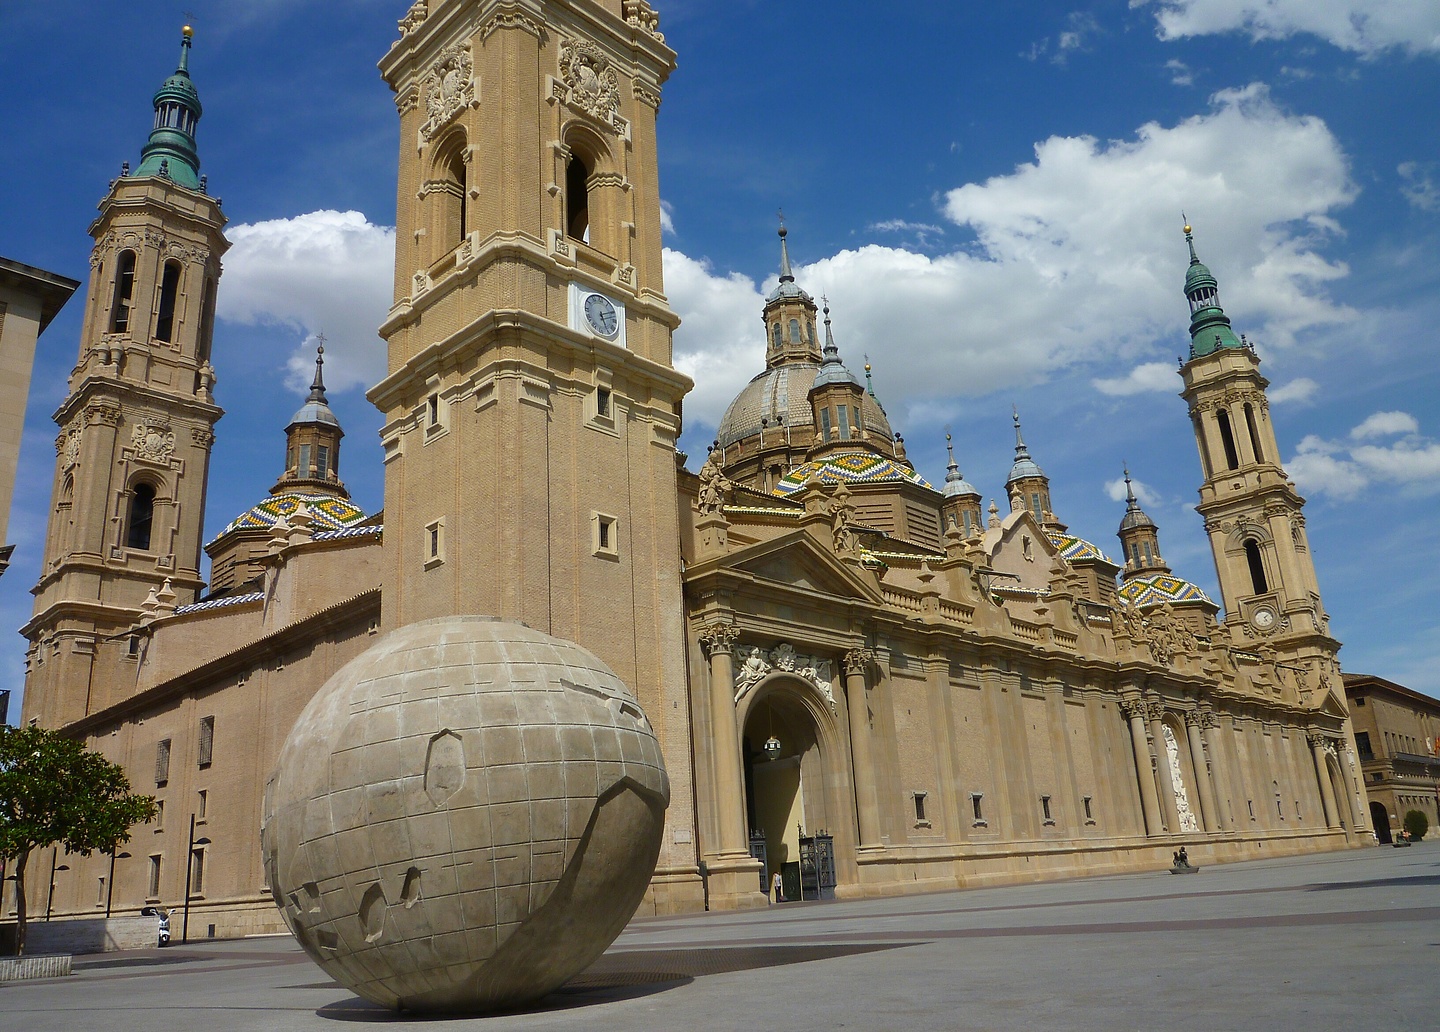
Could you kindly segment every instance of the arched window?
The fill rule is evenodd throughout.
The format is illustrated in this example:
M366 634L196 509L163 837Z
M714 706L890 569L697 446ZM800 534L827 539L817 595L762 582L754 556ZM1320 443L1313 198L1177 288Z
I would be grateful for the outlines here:
M207 276L204 282L202 291L201 322L197 348L197 361L201 363L207 362L210 356L213 335L215 311L215 299L214 280Z
M789 339L791 343L796 344L802 343L800 324L798 319L789 319Z
M1239 468L1239 460L1228 412L1221 408L1217 413L1217 422L1220 432L1228 466L1232 471Z
M783 343L783 331L780 322L775 322L772 327L773 333L773 344L776 349L780 348Z
M1264 594L1269 590L1259 543L1254 539L1247 539L1244 544L1244 548L1255 594Z
M173 338L174 321L181 269L180 263L173 259L165 262L162 275L162 281L156 322L155 337L157 341L169 343Z
M156 492L153 486L143 481L133 486L127 525L127 547L139 550L149 550L151 546L153 515Z
M566 168L565 217L565 229L567 237L587 243L590 242L589 181L591 169L580 155L572 155Z
M1252 445L1254 457L1257 462L1265 461L1258 434L1255 415L1251 403L1246 403L1243 407L1244 414Z
M424 189L426 204L429 209L427 232L433 242L430 252L430 261L436 260L452 251L465 236L468 222L468 172L466 139L462 132L454 132L437 146L431 170L431 176Z
M1199 443L1199 447L1204 475L1207 479L1215 474L1209 451L1208 442L1201 423L1198 418L1192 421L1196 438Z
M135 252L126 250L119 255L116 271L114 297L112 306L111 331L117 333L126 332L128 329L134 285L136 258Z

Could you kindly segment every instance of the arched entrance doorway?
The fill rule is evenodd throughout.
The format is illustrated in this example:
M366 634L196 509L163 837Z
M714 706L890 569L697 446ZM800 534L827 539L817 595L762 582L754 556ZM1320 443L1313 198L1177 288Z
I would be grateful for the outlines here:
M1372 825L1379 843L1383 845L1392 843L1392 835L1388 813L1384 804L1378 801L1371 801L1369 805Z
M835 736L833 716L810 684L794 676L778 674L764 680L751 694L743 716L742 748L747 826L751 833L752 853L763 858L767 889L777 871L781 874L786 900L832 896L835 877L828 877L813 864L814 851L833 847L834 857L854 858L853 812L844 806L849 783ZM842 879L853 863L841 862L830 865ZM802 851L807 862L802 880Z

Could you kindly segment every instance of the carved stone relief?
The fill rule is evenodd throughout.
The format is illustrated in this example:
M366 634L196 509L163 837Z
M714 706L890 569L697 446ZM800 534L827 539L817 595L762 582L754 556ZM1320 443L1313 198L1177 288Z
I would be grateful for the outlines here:
M173 430L165 426L137 422L133 427L131 439L137 458L146 461L161 463L167 462L175 452L176 436Z
M472 59L468 44L458 44L443 51L432 66L426 78L423 93L427 119L420 129L422 138L428 141L464 108L473 102L475 96Z
M1197 832L1200 827L1189 802L1187 789L1181 773L1179 747L1173 731L1168 723L1162 723L1162 730L1181 831L1186 832Z
M741 647L738 651L745 657L735 673L736 703L771 672L779 671L793 674L811 683L827 702L832 714L837 712L834 690L834 665L831 660L797 653L791 644L783 643L768 651L758 646Z
M611 124L619 108L618 77L608 56L594 43L583 40L565 40L562 45L560 55L561 78L567 88L566 103L607 124Z

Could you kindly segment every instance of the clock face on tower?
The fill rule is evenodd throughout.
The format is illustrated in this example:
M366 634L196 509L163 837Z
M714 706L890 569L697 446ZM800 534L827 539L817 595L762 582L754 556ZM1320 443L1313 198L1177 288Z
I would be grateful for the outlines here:
M608 340L612 340L618 335L619 329L618 313L614 303L609 298L597 293L592 293L585 297L583 304L584 317L589 327L598 335Z
M1262 606L1254 610L1251 616L1251 620L1256 629L1263 632L1272 629L1276 622L1276 614L1271 608Z

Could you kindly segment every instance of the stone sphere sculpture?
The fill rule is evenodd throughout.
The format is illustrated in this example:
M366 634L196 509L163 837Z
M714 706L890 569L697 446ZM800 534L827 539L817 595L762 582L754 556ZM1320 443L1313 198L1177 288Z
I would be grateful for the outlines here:
M594 962L622 930L644 896L658 857L669 787L657 739L631 692L599 659L581 647L514 623L464 615L426 621L393 631L336 673L311 700L289 736L267 788L261 843L270 886L285 920L302 947L328 974L360 996L388 1008L422 1011L477 1012L513 1007L546 995Z

